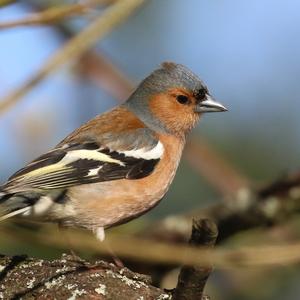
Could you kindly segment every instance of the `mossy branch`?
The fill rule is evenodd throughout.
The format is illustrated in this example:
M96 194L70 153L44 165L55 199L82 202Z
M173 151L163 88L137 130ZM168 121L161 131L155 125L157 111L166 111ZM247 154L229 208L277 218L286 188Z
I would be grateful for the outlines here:
M16 256L12 257L4 256L0 256L0 299L73 299L120 299L124 300L139 299L149 300L152 299L171 299L170 295L161 289L154 287L151 283L151 279L147 276L132 272L126 268L120 269L111 264L102 261L98 261L91 263L85 261L77 262L70 256L63 255L60 259L51 261L23 256Z

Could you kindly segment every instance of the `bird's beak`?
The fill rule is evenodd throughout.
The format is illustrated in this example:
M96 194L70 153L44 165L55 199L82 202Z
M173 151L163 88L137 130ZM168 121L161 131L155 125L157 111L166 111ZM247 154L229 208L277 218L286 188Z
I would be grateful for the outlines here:
M220 103L216 101L209 95L207 95L205 100L201 102L198 103L195 108L195 112L199 113L214 112L222 112L227 111L227 108L225 107Z

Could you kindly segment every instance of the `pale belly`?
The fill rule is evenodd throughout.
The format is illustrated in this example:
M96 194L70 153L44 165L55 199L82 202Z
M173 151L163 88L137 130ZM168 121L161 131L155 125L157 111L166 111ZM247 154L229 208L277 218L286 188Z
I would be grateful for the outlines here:
M72 206L73 210L73 215L65 219L65 225L74 225L86 227L91 229L99 227L106 228L126 222L145 213L159 203L169 188L174 176L174 175L162 183L154 181L144 184L142 179L133 181L127 180L120 180L113 182L105 182L91 185L88 189L79 187L71 190L68 197L72 200L67 204ZM58 215L61 213L57 211ZM61 212L63 214L66 212Z

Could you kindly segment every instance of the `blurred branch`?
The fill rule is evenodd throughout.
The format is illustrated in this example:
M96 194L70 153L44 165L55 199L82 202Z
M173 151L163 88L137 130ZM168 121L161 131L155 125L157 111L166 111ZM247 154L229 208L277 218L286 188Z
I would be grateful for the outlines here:
M174 245L147 239L143 239L123 234L111 234L106 237L105 243L101 243L88 233L77 230L68 229L68 238L71 242L73 250L98 255L106 255L110 253L105 245L106 242L117 256L122 258L126 258L145 263L160 263L170 265L186 264L190 266L197 265L202 265L206 263L210 257L207 250L197 249L196 247L183 245ZM45 227L40 231L33 231L22 228L15 229L15 227L2 225L1 230L1 239L5 239L7 243L12 242L14 239L26 244L36 243L40 245L64 251L67 245L66 240L58 236L50 229ZM186 257L182 256L186 250Z
M88 0L83 3L64 5L55 6L40 12L32 14L25 18L18 20L8 21L0 23L0 30L17 27L22 26L42 25L46 25L57 22L70 17L80 15L87 13L90 8L98 4L101 4L105 1L101 0Z
M300 243L264 246L241 247L234 249L227 249L221 246L216 247L214 250L200 249L194 246L190 245L189 246L167 242L159 242L152 239L139 238L122 234L112 234L107 237L107 242L116 255L121 258L126 258L132 261L139 262L146 264L156 264L174 266L183 264L189 266L206 266L210 261L216 268L237 268L254 266L259 267L277 266L300 263ZM66 246L66 241L60 238L53 230L31 231L20 228L17 230L11 226L1 226L1 238L7 243L11 243L16 240L21 241L24 247L26 243L30 245L33 243L53 249L61 250L65 250ZM88 253L95 255L108 254L107 247L92 236L84 232L69 230L68 235L72 243L72 250Z
M178 280L177 286L173 293L173 298L171 299L178 300L203 299L208 299L203 293L208 278L213 268L207 262L207 266L202 267L184 266L182 267L179 275ZM193 222L192 234L190 239L189 244L196 246L203 246L208 248L212 248L216 241L218 230L215 224L211 221L207 219L202 219Z
M144 0L123 0L117 2L106 9L102 16L99 17L86 28L70 40L47 61L36 74L17 90L5 97L0 103L0 114L5 112L14 105L39 82L55 70L68 61L77 58L81 55L88 49L95 44L98 40L102 38L129 16L134 10L142 4Z
M108 93L117 100L121 102L128 98L134 89L133 83L110 61L104 56L99 54L92 51L88 51L79 59L78 64L78 69L81 75L88 78L98 86Z
M0 0L0 8L4 7L4 6L12 4L16 2L18 0Z
M288 175L283 176L270 184L258 190L258 193L261 198L278 197L286 198L291 197L295 198L296 199L300 197L300 172L295 172L297 173L286 174Z
M231 165L214 150L207 142L201 139L194 137L187 145L184 152L184 156L192 167L202 176L204 176L214 188L220 192L224 197L236 194L236 192L240 190L249 186L250 182Z
M220 203L198 211L193 210L190 214L169 217L145 229L141 234L161 241L176 242L183 242L187 240L192 217L206 217L215 221L219 229L218 242L219 243L239 232L260 227L268 227L277 225L288 220L292 217L300 213L300 173L295 173L280 179L259 190L255 191L248 189L241 189L233 196ZM154 229L160 228L159 232Z

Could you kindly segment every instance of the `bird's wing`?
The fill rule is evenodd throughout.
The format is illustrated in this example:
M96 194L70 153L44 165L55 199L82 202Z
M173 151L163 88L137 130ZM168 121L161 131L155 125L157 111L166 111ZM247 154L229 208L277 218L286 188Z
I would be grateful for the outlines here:
M64 144L41 156L13 175L2 188L2 192L13 193L25 191L31 189L51 190L52 189L63 189L71 186L106 181L121 179L126 179L130 180L143 178L151 174L162 155L164 150L163 146L153 135L145 134L141 134L135 131L126 135L104 135L101 142L90 141L78 143Z

